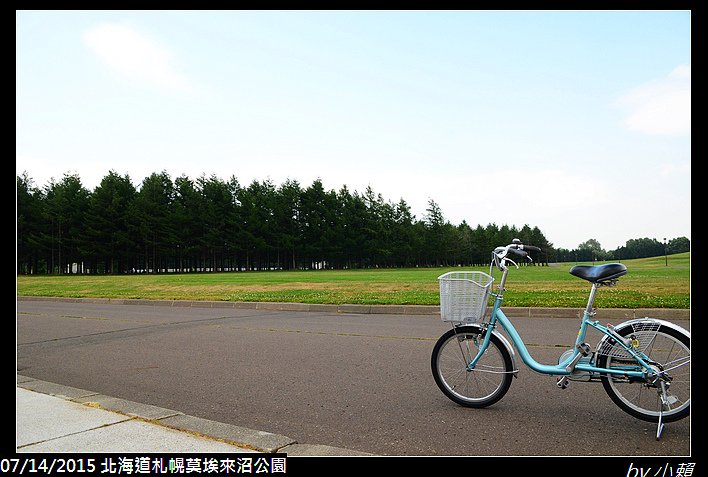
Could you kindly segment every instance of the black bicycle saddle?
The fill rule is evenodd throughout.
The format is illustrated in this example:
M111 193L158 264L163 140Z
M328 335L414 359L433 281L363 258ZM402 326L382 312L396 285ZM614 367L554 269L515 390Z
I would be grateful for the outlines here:
M627 273L627 269L626 266L620 263L613 263L596 266L578 265L570 269L570 274L586 280L592 283L604 282L615 279Z

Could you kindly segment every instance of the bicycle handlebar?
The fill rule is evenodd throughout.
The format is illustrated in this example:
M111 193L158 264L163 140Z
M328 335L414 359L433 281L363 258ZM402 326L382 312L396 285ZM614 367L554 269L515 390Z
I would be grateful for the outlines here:
M525 258L528 256L528 252L526 252L526 251L513 248L508 248L507 250L512 253L520 257Z
M521 244L520 240L514 239L513 243L506 246L501 246L496 248L493 253L497 267L501 270L505 268L504 262L510 259L507 258L509 252L519 257L532 260L528 253L533 252L541 252L541 248L533 246ZM514 265L518 266L512 261Z
M521 250L532 252L541 252L541 250L539 247L527 245L522 245L520 246Z
M497 247L495 250L495 253L506 250L519 255L524 256L528 255L528 252L541 252L541 248L534 246L521 244L516 238L514 243L504 246Z

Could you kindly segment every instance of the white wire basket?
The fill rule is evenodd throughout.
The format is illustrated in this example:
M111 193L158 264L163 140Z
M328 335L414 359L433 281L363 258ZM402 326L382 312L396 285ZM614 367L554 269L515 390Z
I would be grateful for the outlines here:
M486 273L477 271L456 271L446 273L438 277L440 288L440 301L441 317L443 321L466 323L475 323L485 316L492 285L494 279Z

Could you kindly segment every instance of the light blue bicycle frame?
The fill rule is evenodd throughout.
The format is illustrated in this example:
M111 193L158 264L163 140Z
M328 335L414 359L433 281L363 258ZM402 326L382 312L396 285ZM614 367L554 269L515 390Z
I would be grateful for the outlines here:
M573 355L563 362L557 365L544 365L539 363L532 358L518 333L501 309L504 287L509 269L505 267L499 287L499 293L495 297L493 308L483 342L476 357L469 363L468 368L471 370L475 368L477 362L487 349L493 331L498 323L507 332L524 363L533 370L542 374L561 376L567 376L579 371L603 374L612 374L644 379L652 369L644 360L648 358L624 343L624 339L611 329L592 320L595 314L592 310L596 292L600 285L593 284L588 304L584 312L575 346ZM634 357L644 370L637 370L640 366L634 366L618 368L599 368L592 365L579 362L572 369L568 369L570 363L574 361L579 353L578 345L584 342L585 335L589 325L612 338L629 353Z

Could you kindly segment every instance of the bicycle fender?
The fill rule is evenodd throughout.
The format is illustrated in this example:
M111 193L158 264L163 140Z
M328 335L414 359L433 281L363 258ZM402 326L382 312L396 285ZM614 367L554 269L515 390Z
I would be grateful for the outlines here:
M512 361L512 365L514 370L512 374L515 378L518 377L518 373L519 369L517 365L516 358L516 353L515 349L505 336L496 330L492 330L492 335L499 339L505 347L509 353L511 357ZM478 324L471 324L466 326L474 327L480 329L483 333L485 328Z
M615 330L619 332L620 330L632 325L643 322L646 323L657 323L664 327L670 328L681 333L685 335L690 339L690 332L686 330L682 327L674 323L665 320L655 319L647 317L644 318L634 319L623 322L615 326ZM602 338L598 343L596 349L600 349L600 348L606 341L610 339L610 336L604 334Z

